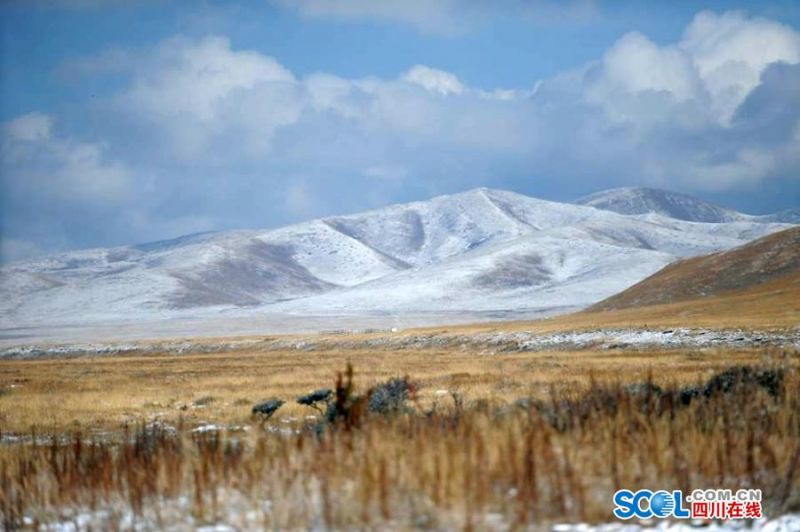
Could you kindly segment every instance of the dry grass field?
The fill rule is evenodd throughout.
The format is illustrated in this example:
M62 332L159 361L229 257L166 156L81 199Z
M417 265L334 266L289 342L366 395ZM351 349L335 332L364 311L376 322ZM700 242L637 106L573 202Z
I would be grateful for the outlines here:
M0 518L5 528L36 528L43 523L68 523L77 529L182 528L225 524L241 529L384 529L489 530L538 529L556 522L606 522L611 520L611 494L618 487L668 489L706 487L763 489L768 516L800 511L800 357L796 351L774 348L597 349L538 351L491 349L480 343L432 342L424 346L377 342L382 336L443 338L483 333L523 331L541 333L609 327L659 328L687 325L712 328L791 329L798 325L797 279L788 278L703 300L625 310L580 313L532 323L482 324L386 333L292 337L290 342L314 342L314 350L241 347L231 351L178 354L158 351L136 356L92 356L0 361ZM358 394L392 377L407 376L414 385L405 410L394 416L366 415L355 407L327 424L319 412L293 400L315 388L328 387L349 363L355 368L353 385ZM709 378L728 368L746 366L781 373L781 387L769 393L750 383L681 404L681 388L702 389ZM250 415L252 404L274 396L287 402L266 424ZM626 388L633 382L662 388L657 394L634 394ZM214 423L219 430L194 430Z
M690 351L629 352L625 351L526 352L487 354L450 348L376 353L370 350L334 351L241 352L194 355L164 355L9 361L0 361L0 429L4 432L27 432L33 428L46 434L74 428L112 430L127 422L158 419L174 423L180 418L191 424L210 423L237 424L248 423L250 406L260 399L275 396L288 401L312 389L330 384L337 372L349 362L356 368L356 384L362 388L394 376L408 375L417 384L419 399L424 405L433 401L438 390L456 391L468 400L483 399L508 402L523 396L542 396L548 394L552 385L560 389L572 389L588 383L591 377L600 382L641 381L651 372L658 384L693 383L728 365L773 362L785 356L779 351L715 349ZM281 415L300 416L314 412L298 405L287 405Z
M126 422L157 418L174 421L181 417L191 422L243 423L248 419L248 406L262 398L273 396L289 399L329 382L349 361L356 369L357 385L366 386L393 376L408 375L418 383L420 402L431 402L438 390L455 391L470 399L511 400L521 396L547 394L550 385L568 388L587 383L590 377L601 381L640 380L651 371L659 383L695 381L726 365L761 362L779 355L759 349L694 349L643 351L597 350L538 352L507 352L445 344L426 348L382 349L369 343L384 337L401 338L421 334L446 336L521 331L537 333L617 327L654 328L685 326L716 328L787 329L800 325L800 278L793 274L768 283L711 298L631 309L583 312L535 322L492 323L410 330L397 333L378 333L341 336L314 335L291 337L292 342L315 342L323 347L310 351L299 349L272 350L242 349L229 352L178 355L155 352L146 356L82 357L0 361L0 432L26 432L33 427L48 432L80 427L107 430ZM286 416L301 416L305 413L301 407L286 407ZM343 339L353 348L338 347Z
M528 330L541 333L574 330L619 327L650 328L677 327L704 327L722 329L732 328L755 329L771 329L792 328L800 326L800 273L794 273L762 284L741 289L726 291L709 298L698 298L679 302L644 306L632 308L604 310L589 310L533 322L513 322L496 326L492 324L476 324L448 328L454 331L469 331L474 332L494 329L511 330Z
M771 517L800 509L800 383L796 355L753 370L738 370L695 387L692 397L678 387L658 387L649 380L635 389L593 380L571 391L552 388L549 397L513 405L453 401L433 410L416 405L412 389L410 406L393 414L368 414L346 377L336 382L335 416L327 423L303 421L265 431L256 424L251 430L190 432L180 424L177 430L158 424L141 424L113 440L74 431L56 440L0 447L0 515L6 528L32 527L53 521L83 529L154 529L225 525L243 529L305 530L309 529L478 530L540 529L556 522L603 522L611 520L611 496L616 489L760 488L764 492L764 513ZM475 385L491 391L491 379ZM578 375L575 367L562 373L566 377ZM687 361L672 358L678 368Z
M774 233L733 249L673 262L658 272L623 291L593 306L594 309L610 310L641 307L647 305L671 303L725 294L729 294L734 291L752 289L775 280L784 287L788 284L800 282L800 226Z

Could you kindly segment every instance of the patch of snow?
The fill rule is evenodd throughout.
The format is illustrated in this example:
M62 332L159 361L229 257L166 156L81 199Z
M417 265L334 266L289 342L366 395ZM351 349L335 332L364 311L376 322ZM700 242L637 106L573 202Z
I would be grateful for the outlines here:
M571 524L557 524L551 527L551 531L556 532L641 532L646 531L695 532L699 530L707 532L716 532L740 530L748 530L764 532L795 532L800 529L800 514L787 514L773 519L715 521L710 523L662 520L644 522L644 524L632 522L621 522L592 525L583 523Z

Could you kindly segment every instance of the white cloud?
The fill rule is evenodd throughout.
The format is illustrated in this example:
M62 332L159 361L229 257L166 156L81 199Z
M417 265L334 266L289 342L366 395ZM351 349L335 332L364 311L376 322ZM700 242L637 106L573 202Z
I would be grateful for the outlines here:
M599 63L589 68L583 82L583 92L586 102L603 109L609 121L629 124L639 132L675 122L677 116L684 116L682 120L687 127L694 127L707 121L706 105L696 105L708 97L693 65L691 57L675 46L658 46L640 33L634 32L621 37L605 54Z
M701 88L690 57L679 49L671 46L660 47L638 32L631 32L619 39L604 56L602 61L603 71L602 79L594 86L589 86L589 92L594 94L598 103L615 94L620 96L647 91L666 92L677 101L684 101L697 96Z
M30 113L19 117L7 123L4 128L8 138L16 141L33 142L43 141L49 138L52 125L52 118L41 113Z
M531 90L483 90L467 87L451 72L419 64L400 74L397 79L365 78L353 80L318 72L300 80L276 60L257 51L235 50L227 39L215 36L199 40L175 38L164 41L134 67L131 84L117 100L135 121L147 123L155 138L168 140L154 148L167 151L164 156L196 168L231 165L230 160L324 164L327 159L368 177L363 168L385 168L385 148L392 145L417 150L478 150L487 154L512 154L534 164L559 160L591 164L591 159L628 158L628 172L640 165L642 179L662 184L668 176L685 175L689 186L716 188L756 182L783 165L777 147L754 146L730 131L732 115L759 84L766 67L777 62L800 62L800 34L791 28L765 19L751 19L737 12L720 14L699 12L679 42L660 46L636 31L624 35L593 64L538 82ZM346 0L324 3L307 0L299 8L315 13L391 15L420 8L415 3L364 3ZM50 126L39 117L21 129L47 131ZM450 0L441 0L430 9L449 10ZM699 142L681 141L698 135Z
M176 154L182 157L191 158L208 153L219 136L231 135L239 138L243 149L254 155L263 154L268 151L272 135L277 128L293 123L299 115L301 103L294 76L274 59L253 51L232 51L228 40L220 37L210 37L200 40L174 38L161 43L150 58L136 71L133 85L120 96L119 106L132 110L140 119L150 121L160 127L167 136Z
M707 91L711 94L714 109L723 123L729 121L738 106L742 103L749 92L759 84L760 76L768 65L777 62L800 63L800 34L791 28L776 22L760 18L749 18L740 12L728 12L720 14L705 11L698 14L686 29L683 39L678 46L689 54L697 68Z
M535 178L544 190L585 190L634 182L691 191L742 191L800 177L800 56L797 31L770 21L731 14L700 13L677 42L661 45L636 32L625 35L593 62L522 89L480 89L469 87L450 72L419 64L393 77L348 79L322 72L300 77L262 52L235 49L225 38L169 39L136 56L121 51L115 74L126 73L128 84L105 105L95 140L60 135L52 116L34 113L3 124L2 167L3 193L11 192L23 229L48 214L36 205L77 204L101 221L109 204L118 207L121 233L136 241L213 227L276 225L306 217L373 206L376 197L382 201L480 185L527 187ZM12 237L32 242L24 233Z
M714 190L724 190L737 186L758 184L762 179L774 167L776 160L776 154L768 151L750 147L743 147L730 159L716 163L706 163L700 160L690 168L691 179L705 184L704 188Z
M751 19L739 12L717 13L704 11L698 14L687 28L681 41L673 45L659 46L637 32L632 32L619 39L603 57L600 63L599 75L588 83L586 94L589 101L604 108L611 119L643 125L665 120L670 121L676 112L692 113L691 120L682 120L696 125L710 122L728 126L737 108L760 82L762 74L768 65L779 62L794 64L800 62L800 34L787 26L764 19ZM689 107L674 107L685 102L691 103Z
M429 91L443 95L454 94L460 94L464 91L464 87L459 80L454 74L422 65L416 65L410 69L402 76L402 80L408 83L419 85Z
M2 170L8 187L34 189L40 194L56 197L66 201L117 201L125 198L132 183L132 177L127 167L120 162L107 160L103 154L103 148L100 144L80 142L52 135L51 130L53 119L45 114L35 113L21 116L5 124L2 155Z
M156 148L165 152L165 158L174 158L188 165L223 165L232 158L244 160L265 160L272 156L276 137L306 127L310 115L326 115L340 126L351 125L366 134L397 134L414 136L418 139L449 139L457 144L503 147L511 140L507 133L493 131L499 127L512 133L516 128L511 103L517 93L510 91L483 92L469 89L452 73L422 65L414 66L394 80L376 78L348 79L321 73L298 79L274 59L258 52L232 49L228 40L212 36L198 41L181 38L164 41L133 69L131 86L117 98L116 107L132 121L155 130L155 137L166 139ZM454 100L446 107L438 101L442 95ZM520 149L520 143L513 140L513 149ZM479 127L488 121L487 128Z

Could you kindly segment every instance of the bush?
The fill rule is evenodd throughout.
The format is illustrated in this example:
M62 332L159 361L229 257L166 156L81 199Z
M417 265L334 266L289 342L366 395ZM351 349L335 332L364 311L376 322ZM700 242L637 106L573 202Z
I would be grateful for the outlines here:
M272 398L257 404L252 407L252 414L263 416L264 420L268 419L285 403L283 400L276 398Z

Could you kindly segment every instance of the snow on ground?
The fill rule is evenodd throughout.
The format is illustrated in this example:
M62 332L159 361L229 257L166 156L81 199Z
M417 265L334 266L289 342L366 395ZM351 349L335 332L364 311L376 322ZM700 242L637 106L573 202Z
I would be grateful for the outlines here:
M235 492L222 490L218 496L222 507L226 506L229 517L209 522L192 517L192 504L187 496L159 503L158 516L147 507L143 515L135 516L130 510L65 510L63 517L46 525L41 529L53 532L78 532L83 530L113 528L124 530L190 530L206 532L222 532L242 530L263 530L265 517L279 510L268 499L255 504ZM653 520L636 523L618 522L591 525L586 523L566 524L556 524L549 527L552 532L642 532L646 531L683 532L699 531L714 532L745 530L764 532L795 532L800 529L800 514L787 514L771 519L729 521L708 523L700 522L684 522L665 520ZM496 531L513 530L502 514L487 513L483 517L482 529ZM310 529L321 531L327 530L320 513L317 525ZM386 523L386 529L395 529L398 523ZM29 517L25 523L31 527L35 522Z
M727 217L725 223L702 223L680 220L663 211L625 214L579 205L551 202L499 190L477 189L466 192L352 215L315 220L273 230L248 230L192 235L168 241L133 246L77 251L2 266L0 275L0 337L14 337L20 328L44 331L91 325L114 327L125 323L205 320L239 318L245 323L263 316L378 316L382 315L447 317L457 313L468 319L471 314L491 312L516 317L577 309L598 301L632 285L676 259L733 247L788 226L745 215ZM707 216L707 208L682 202L682 212L695 207L697 216Z
M747 530L765 532L795 532L800 530L800 514L787 514L773 519L746 520L718 522L711 523L658 520L642 523L629 523L619 522L596 525L582 524L561 524L551 527L552 532L636 532L655 531L686 532L702 530L708 532L715 532L739 530Z
M310 336L300 338L284 337L250 337L221 340L180 340L116 343L30 344L0 349L0 359L30 359L44 357L60 357L131 355L157 353L180 354L223 352L242 350L278 351L295 350L310 351L332 349L389 349L393 350L456 347L471 348L483 354L512 351L529 352L548 350L613 349L639 349L643 350L687 348L741 347L775 346L800 350L800 327L787 331L722 330L679 328L659 330L639 329L609 329L538 334L531 332L493 332L470 334L433 333L429 334L405 334L398 330L386 330L365 338L353 338L350 333L371 332L362 330L340 331L315 338Z

